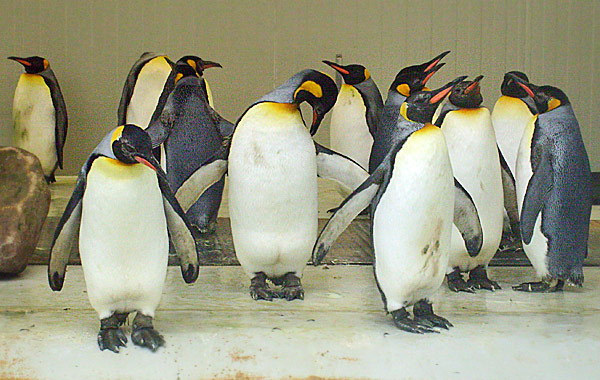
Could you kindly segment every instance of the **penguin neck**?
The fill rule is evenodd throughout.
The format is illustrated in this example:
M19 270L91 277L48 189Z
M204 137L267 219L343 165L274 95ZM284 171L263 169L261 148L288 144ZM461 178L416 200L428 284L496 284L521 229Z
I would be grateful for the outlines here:
M388 96L386 100L385 105L387 107L389 106L396 107L400 108L401 104L408 98L394 90L390 90L388 93Z

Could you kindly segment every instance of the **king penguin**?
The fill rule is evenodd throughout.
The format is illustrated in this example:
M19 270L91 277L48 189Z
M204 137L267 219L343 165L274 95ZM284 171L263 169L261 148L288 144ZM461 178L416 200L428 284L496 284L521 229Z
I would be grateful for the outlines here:
M487 275L487 266L498 249L502 235L504 200L499 155L489 110L481 105L483 101L479 84L483 76L479 76L472 81L465 81L454 88L435 123L440 127L446 139L455 177L471 195L479 215L483 231L483 244L481 250L474 256L469 252L459 230L453 227L449 264L448 285L451 290L471 292L475 289L495 290L500 288L497 282L490 280ZM463 280L462 275L466 271L470 272L468 283Z
M318 265L334 242L361 210L370 205L372 222L371 235L375 255L374 270L376 281L386 308L398 329L414 333L436 332L435 327L447 329L453 325L448 320L434 314L430 298L441 286L447 266L453 220L471 227L473 232L480 227L474 204L462 187L455 187L447 145L442 131L430 122L437 107L454 86L465 77L460 77L437 90L431 91L419 91L409 96L401 106L400 117L410 123L403 125L404 135L400 137L375 171L344 201L325 226L313 248L313 262ZM405 308L413 305L413 319ZM455 196L460 199L455 210Z
M349 193L368 177L368 173L354 161L314 142L311 136L316 132L324 116L336 102L337 89L332 79L323 73L308 69L297 73L280 86L251 105L237 121L233 135L217 154L185 181L176 194L184 210L192 204L204 190L227 172L229 177L229 206L232 235L237 258L251 280L250 294L253 299L271 300L276 297L292 300L305 298L301 278L317 234L317 176L334 180L347 186ZM305 101L313 107L313 119L309 132L305 125L298 106ZM283 288L280 292L270 288L267 279Z
M56 230L51 250L48 272L50 287L57 292L62 289L72 244L79 231L79 249L89 300L99 316L101 322L98 343L101 350L108 349L117 353L128 341L120 328L130 312L138 312L133 321L131 339L135 344L155 351L164 344L163 338L153 327L152 320L160 300L166 276L170 235L179 256L182 274L186 283L193 283L198 275L198 260L195 242L190 225L169 187L164 173L152 155L150 138L145 131L135 125L127 125L116 128L107 134L86 161L81 170L74 190Z
M13 138L15 146L26 150L37 156L41 163L45 178L48 183L56 182L54 173L58 167L63 168L63 150L67 133L68 122L66 106L57 80L47 59L37 56L27 58L13 57L7 58L22 64L26 70L20 77L14 94L13 109L14 133Z
M396 133L395 129L400 116L400 108L404 101L414 92L424 89L427 82L444 64L439 62L451 51L447 51L440 54L431 60L424 63L403 68L396 76L394 80L390 86L384 108L381 113L379 122L373 133L374 140L369 161L369 172L373 172L381 162L395 143L394 138L400 136Z
M530 109L535 109L535 103L519 85L512 79L511 74L517 76L525 81L529 81L527 75L519 71L511 71L505 74L501 87L501 96L494 105L491 117L500 153L505 202L504 235L502 245L509 249L521 249L521 238L519 230L519 217L517 207L515 183L517 153L525 128L534 115Z
M551 86L536 86L516 76L512 76L535 102L535 115L525 129L518 152L516 169L517 175L517 194L520 214L521 232L525 252L542 281L524 283L513 288L520 291L540 292L562 290L565 282L578 286L582 285L584 278L582 267L588 251L589 224L592 204L590 187L591 177L589 161L577 119L567 96L562 90Z
M383 107L383 101L379 89L368 71L364 66L356 64L343 66L329 61L323 61L342 75L344 82L341 87L335 104L331 112L330 133L330 143L332 149L351 158L363 167L368 168L370 153L373 142L372 136L379 121L379 114Z
M129 72L124 85L118 111L118 125L123 125L127 123L134 124L146 129L148 126L166 82L172 70L173 62L165 55L145 51L133 65Z
M151 137L154 148L162 144L165 154L167 179L175 192L188 177L215 154L221 146L224 139L232 133L232 125L224 119L209 105L204 82L200 76L193 61L181 60L174 66L174 88L170 93L162 109L161 116L146 129ZM203 194L199 199L186 213L191 223L201 234L214 233L218 212L221 202L224 183L223 178Z

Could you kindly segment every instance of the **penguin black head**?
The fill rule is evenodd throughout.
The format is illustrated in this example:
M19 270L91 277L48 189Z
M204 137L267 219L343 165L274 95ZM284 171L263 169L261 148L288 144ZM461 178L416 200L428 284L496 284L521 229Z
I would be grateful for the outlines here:
M363 66L358 64L345 65L339 65L331 61L323 60L322 62L328 65L334 69L341 74L343 78L345 83L351 85L355 85L363 82L370 78L370 74L368 70Z
M437 108L441 102L453 89L453 88L464 80L467 76L461 76L439 88L431 91L418 91L409 96L402 105L400 111L401 115L407 120L420 123L430 123Z
M515 82L510 74L514 75L524 80L525 82L529 82L528 76L524 73L519 71L510 71L505 74L503 81L501 85L501 91L502 95L507 96L518 98L524 98L528 96L527 92L520 86Z
M534 100L537 110L531 110L534 114L537 113L542 114L562 106L570 104L570 101L564 92L558 88L546 85L544 86L536 86L526 81L515 75L509 74L527 94L529 96Z
M425 86L427 82L445 63L439 63L451 51L445 51L432 59L422 64L410 66L402 69L396 76L390 87L390 91L395 91L406 97L410 96L413 92L422 90Z
M336 101L338 92L337 88L333 80L327 75L315 70L308 70L302 78L301 82L294 92L294 103L299 104L305 101L311 105L313 109L313 121L310 130L311 135L315 134L326 113L332 108Z
M176 83L183 78L193 76L198 78L201 76L202 72L198 73L194 67L190 65L186 62L177 62L173 69L175 73L175 83Z
M472 81L463 81L454 86L449 97L449 101L454 105L461 108L479 108L483 100L480 90L479 84L484 75L480 75Z
M204 70L208 68L215 67L223 68L219 63L210 61L206 61L196 56L190 55L186 55L179 59L176 64L186 64L190 66L201 76L202 76Z
M7 58L17 62L23 65L27 73L32 74L36 74L45 70L49 67L49 62L45 58L37 56L27 57L29 58L23 58L11 56Z
M135 164L140 163L145 165L158 172L161 171L160 166L154 157L152 151L152 145L150 137L144 130L137 126L132 124L127 124L114 129L111 139L111 148L113 153L118 160L125 164Z

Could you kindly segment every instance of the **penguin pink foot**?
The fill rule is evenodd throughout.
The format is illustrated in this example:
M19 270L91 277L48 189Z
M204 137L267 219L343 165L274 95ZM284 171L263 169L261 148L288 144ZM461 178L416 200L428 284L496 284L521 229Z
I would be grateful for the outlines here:
M153 328L152 317L144 315L138 312L133 322L131 338L133 343L141 347L149 348L151 351L156 352L160 346L164 346L165 342L164 338Z
M495 281L491 280L488 278L486 269L482 266L478 266L469 272L469 279L466 284L472 289L484 289L488 290L493 291L501 289L500 285Z

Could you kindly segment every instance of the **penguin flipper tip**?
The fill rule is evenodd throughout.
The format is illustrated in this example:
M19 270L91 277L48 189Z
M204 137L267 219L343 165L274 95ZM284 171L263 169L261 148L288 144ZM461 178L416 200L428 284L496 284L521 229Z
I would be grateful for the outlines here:
M186 270L185 266L181 266L181 270L183 279L184 279L185 283L189 284L193 283L197 280L199 273L199 266L197 265L192 264L188 264Z
M60 274L56 271L52 272L54 273L49 273L49 284L52 290L55 291L61 291L63 287L64 281L64 274L62 275Z

